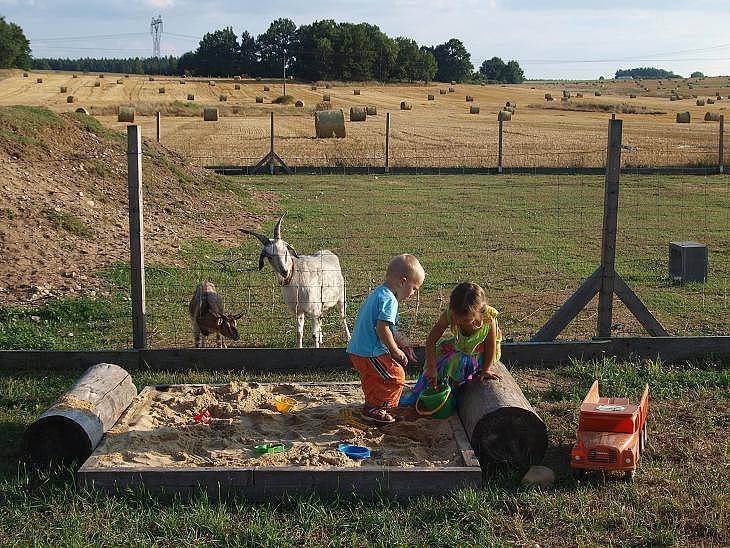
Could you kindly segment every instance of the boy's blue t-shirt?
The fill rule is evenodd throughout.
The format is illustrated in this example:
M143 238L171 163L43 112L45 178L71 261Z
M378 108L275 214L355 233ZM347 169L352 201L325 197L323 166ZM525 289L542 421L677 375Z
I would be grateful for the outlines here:
M369 357L377 356L390 352L378 336L376 329L377 320L381 320L390 323L394 329L398 324L398 301L393 292L386 285L382 284L371 292L359 310L351 339L347 347L347 352L358 356Z

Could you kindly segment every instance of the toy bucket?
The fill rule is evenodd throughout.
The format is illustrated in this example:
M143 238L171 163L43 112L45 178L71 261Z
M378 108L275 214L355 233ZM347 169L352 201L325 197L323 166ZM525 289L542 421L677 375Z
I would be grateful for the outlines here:
M441 419L448 418L455 411L454 399L450 385L447 383L444 385L439 385L435 391L431 386L421 392L415 406L416 412L421 416L429 416L433 418Z
M280 395L275 397L275 406L278 411L282 413L289 413L295 410L298 404L296 400L287 396Z

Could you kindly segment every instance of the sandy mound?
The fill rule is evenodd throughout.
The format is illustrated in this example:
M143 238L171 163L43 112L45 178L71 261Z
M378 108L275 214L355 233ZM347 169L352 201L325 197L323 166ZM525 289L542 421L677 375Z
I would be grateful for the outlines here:
M463 466L449 421L410 416L392 425L377 427L359 421L362 399L361 388L355 384L328 385L235 383L219 386L186 386L172 387L165 391L154 390L149 399L142 393L115 427L109 431L96 452L100 466L340 466L383 465L409 467L416 466ZM351 460L336 449L342 442L370 447L373 457L362 461ZM273 399L278 393L292 397L301 404L298 411L288 414L278 413ZM266 442L284 442L288 450L280 454L258 455L253 451L254 446ZM206 408L213 418L207 423L195 422L194 417Z

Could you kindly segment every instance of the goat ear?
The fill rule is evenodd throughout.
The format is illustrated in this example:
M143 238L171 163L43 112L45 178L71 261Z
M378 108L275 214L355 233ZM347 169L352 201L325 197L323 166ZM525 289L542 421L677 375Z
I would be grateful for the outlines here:
M286 245L287 249L291 252L294 257L299 258L299 256L295 249L289 244L287 243Z
M264 261L267 255L265 249L261 252L259 259L259 270L262 270L264 266Z

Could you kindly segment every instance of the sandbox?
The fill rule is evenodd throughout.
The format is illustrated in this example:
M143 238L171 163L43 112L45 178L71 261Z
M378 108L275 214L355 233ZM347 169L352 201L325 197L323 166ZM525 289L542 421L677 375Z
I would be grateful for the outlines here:
M133 486L144 486L147 490L177 492L203 487L214 497L234 491L255 499L286 494L320 492L356 492L362 495L385 493L396 496L444 493L459 487L481 485L482 473L457 414L445 420L422 418L411 412L394 424L381 426L365 423L361 418L362 394L359 383L234 383L222 385L158 385L144 388L78 472L79 483L90 487L111 490ZM342 442L371 448L371 457L363 460L351 459L337 449ZM275 406L276 396L293 397L299 404L293 413L280 413ZM262 443L284 443L285 450L281 453L259 454L253 448ZM199 415L205 409L211 417Z

